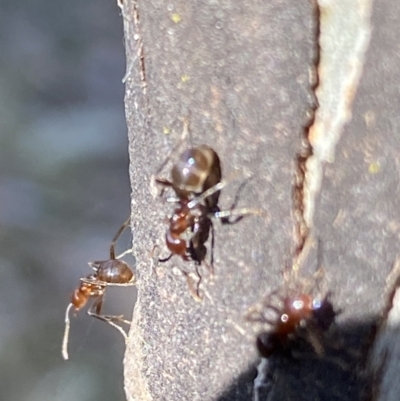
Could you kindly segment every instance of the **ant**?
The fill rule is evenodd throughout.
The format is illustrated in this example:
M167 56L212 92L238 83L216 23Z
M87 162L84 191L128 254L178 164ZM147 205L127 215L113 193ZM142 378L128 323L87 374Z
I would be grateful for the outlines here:
M108 286L129 286L134 285L135 274L127 263L119 259L133 250L130 249L115 257L115 243L125 229L129 226L130 218L128 218L119 229L112 240L110 248L110 260L102 261L88 262L94 271L94 273L80 279L80 285L74 290L69 304L66 309L65 318L65 329L62 344L62 355L64 360L68 360L68 342L70 326L70 311L73 307L76 314L86 305L91 298L94 300L87 313L96 318L107 322L121 332L125 339L127 338L126 334L122 328L114 323L114 321L120 321L129 324L129 322L125 320L120 316L110 316L100 315L106 288Z
M170 187L175 191L176 197L167 199L178 204L169 220L169 228L166 234L166 244L170 252L168 257L159 259L160 262L166 262L174 255L179 255L184 261L193 260L199 266L205 259L207 251L205 246L211 231L211 250L214 246L214 230L212 218L219 218L223 224L233 224L239 221L247 214L259 214L259 210L247 209L234 210L238 201L239 193L245 184L241 185L230 209L222 212L218 205L220 191L226 184L222 179L220 159L216 151L206 145L187 149L179 157L171 172L171 180L156 178L156 183L166 187ZM183 138L188 133L188 123L185 119ZM211 263L209 269L213 275L213 254L211 251ZM170 157L168 157L159 170L161 170ZM232 215L236 215L236 219L230 220Z
M275 354L288 351L296 341L302 338L309 342L318 355L322 355L324 351L321 341L323 334L329 330L339 312L335 311L330 299L331 294L328 292L324 297L314 296L307 288L289 288L283 295L278 289L265 297L261 304L251 308L245 317L248 321L260 323L264 326L269 325L269 329L261 331L256 338L256 348L262 359L257 368L258 374L254 382L254 401L259 401L259 388L271 386L272 379L268 368L270 357Z
M332 324L337 314L334 310L332 304L329 299L330 293L321 299L315 298L310 294L306 293L298 292L278 298L280 305L269 304L265 305L265 310L253 314L250 312L247 317L250 321L271 325L272 329L266 332L261 332L257 337L256 344L259 354L264 358L268 358L276 352L288 348L290 342L296 339L297 335L303 335L302 330L316 330L320 332L327 331ZM319 344L317 338L311 337L310 340L317 353L321 353ZM269 309L276 314L276 319L269 318L266 313ZM308 335L312 335L311 331Z

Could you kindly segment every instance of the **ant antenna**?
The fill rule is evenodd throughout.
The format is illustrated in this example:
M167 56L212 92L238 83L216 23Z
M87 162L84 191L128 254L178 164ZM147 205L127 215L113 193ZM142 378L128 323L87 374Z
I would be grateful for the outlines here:
M221 190L222 188L226 186L228 182L224 180L223 180L218 183L212 187L208 189L192 200L186 205L189 209L193 208L197 205L203 201L208 197Z
M65 327L63 339L62 344L62 351L61 349L63 359L67 360L69 359L68 348L68 344L70 328L70 316L69 318L70 311L73 306L72 302L67 306L65 316Z
M320 238L321 237L318 237L317 242L317 264L318 268L320 268L322 267L323 251L322 242Z
M123 232L128 226L130 224L131 218L129 217L123 224L119 229L113 239L110 247L110 260L114 260L116 259L115 254L115 246L116 242L120 236Z
M190 118L186 117L183 120L183 130L180 139L160 166L154 175L154 176L158 176L167 164L173 155L176 155L184 142L186 138L189 134L189 119ZM163 183L165 184L163 185L169 185L167 184Z
M193 146L192 134L191 133L189 125L189 115L183 118L183 131L185 135L185 138L187 135L188 139L188 140L191 146Z
M171 252L170 255L164 258L159 259L161 258L159 258L158 261L162 263L169 261L173 255Z
M126 250L117 256L116 257L115 259L118 260L125 256L125 255L130 254L133 256L133 249L134 251L133 247L131 248L130 248Z
M257 215L261 215L262 211L258 209L249 208L235 209L236 205L238 201L239 197L237 192L234 202L229 210L219 211L210 213L210 215L218 219L224 219L232 216ZM193 208L202 202L208 197L219 191L226 186L230 182L227 180L223 180L218 183L212 187L205 191L195 198L190 201L187 205L189 209ZM238 192L242 191L246 183L242 183L239 188Z

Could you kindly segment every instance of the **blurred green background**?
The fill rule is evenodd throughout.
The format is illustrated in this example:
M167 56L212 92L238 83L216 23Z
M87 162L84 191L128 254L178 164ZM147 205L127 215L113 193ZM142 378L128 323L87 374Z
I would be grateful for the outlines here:
M66 1L23 0L18 2L7 0L0 3L0 256L0 399L10 401L52 401L124 400L122 363L124 347L122 336L113 328L86 315L85 310L72 319L68 361L62 361L60 350L64 324L64 314L71 292L79 283L79 278L91 272L87 261L107 259L110 240L129 213L128 146L123 101L124 87L121 81L125 71L122 17L115 1L106 0ZM108 291L105 307L107 313L124 314L130 318L135 294L132 288L115 288ZM130 233L125 233L118 246L118 253L130 246Z

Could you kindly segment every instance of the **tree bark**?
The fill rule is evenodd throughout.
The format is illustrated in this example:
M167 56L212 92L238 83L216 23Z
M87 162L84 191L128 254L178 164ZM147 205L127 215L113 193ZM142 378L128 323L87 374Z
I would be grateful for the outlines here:
M343 312L338 316L336 333L340 346L332 346L322 356L281 358L274 364L272 400L307 400L368 399L374 390L366 365L380 316L390 302L386 280L396 258L400 232L399 206L400 192L399 180L400 140L397 133L399 65L398 20L400 6L393 0L383 0L371 11L371 1L270 1L190 2L179 0L173 3L128 0L121 6L124 21L127 65L125 102L130 144L132 195L132 222L134 250L138 263L138 296L125 357L125 383L128 400L250 400L258 359L254 345L255 329L242 318L249 307L283 284L282 271L296 257L303 261L299 274L309 278L318 266L317 250L306 246L307 240L318 239L323 248L324 285L330 292L335 307ZM187 146L207 144L218 152L225 178L234 177L220 195L221 208L227 208L232 203L239 185L250 171L253 175L240 196L240 206L264 209L264 215L246 217L237 224L228 226L215 222L214 280L202 265L201 302L195 301L177 267L195 272L194 264L175 257L163 265L157 261L157 255L166 256L164 219L174 208L158 197L152 183L154 175L181 137L183 118L189 118L191 134ZM168 177L168 167L162 174Z

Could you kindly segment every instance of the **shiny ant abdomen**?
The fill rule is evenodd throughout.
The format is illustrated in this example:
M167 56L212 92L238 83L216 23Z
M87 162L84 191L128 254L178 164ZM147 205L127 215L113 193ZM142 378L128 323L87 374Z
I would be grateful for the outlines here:
M179 199L192 199L218 184L221 180L222 176L219 156L212 148L206 145L202 145L197 147L185 150L180 156L171 171L171 185ZM210 211L217 206L220 193L217 191L204 200L205 204Z
M134 273L130 267L127 263L121 260L116 259L112 259L112 260L92 262L89 262L89 264L95 271L95 276L97 280L105 282L109 284L122 284L131 282L134 277Z

